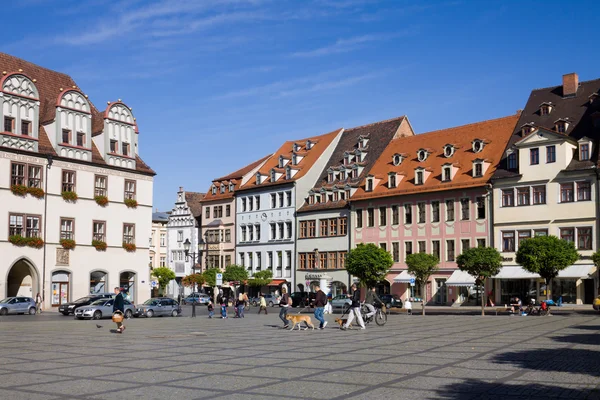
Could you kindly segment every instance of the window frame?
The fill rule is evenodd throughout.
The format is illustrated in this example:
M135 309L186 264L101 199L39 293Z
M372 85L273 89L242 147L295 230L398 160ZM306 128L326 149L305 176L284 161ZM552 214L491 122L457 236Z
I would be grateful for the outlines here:
M136 200L137 196L137 181L128 179L127 179L125 180L124 181L124 199ZM128 188L128 183L133 184L133 192L127 190Z
M531 205L531 190L530 186L522 186L516 188L517 196L517 207L527 206ZM527 197L521 195L526 193ZM526 202L522 202L523 199Z
M61 133L61 142L60 144L72 145L72 130L66 128L62 128ZM65 133L67 136L67 141L65 141Z
M453 199L447 199L444 201L445 205L446 222L454 222L456 219L455 200ZM448 206L451 205L451 207Z
M575 188L577 192L577 201L591 201L592 199L591 192L592 194L591 186L592 186L590 182L586 180L587 181L581 181L575 182L576 184ZM582 185L585 189L585 186L587 186L587 190L583 191L582 190ZM580 196L583 192L584 196Z
M75 218L69 217L60 217L59 222L59 236L60 240L66 239L69 240L75 240ZM65 230L63 231L63 222L70 222L71 231Z
M565 183L560 183L560 203L571 203L575 201L575 183L573 182L567 182ZM570 200L569 197L569 192L570 194ZM570 185L570 190L569 188Z
M107 222L102 220L93 220L92 223L92 239L94 240L101 241L106 243L106 238L107 234L106 230ZM102 226L102 233L98 233L95 229L97 224ZM101 239L100 237L99 235L101 235ZM163 246L161 242L161 246Z
M134 244L135 244L135 223L128 223L124 222L123 225L122 234L123 243ZM126 228L128 226L132 228L131 242L128 242L126 238ZM128 238L130 236L128 235L127 235Z
M107 196L108 192L108 176L104 175L96 174L94 176L94 196ZM104 186L103 188L98 186L98 179L104 179Z
M545 205L547 201L546 185L534 185L536 186L532 186L531 190L532 194L532 204L535 205ZM541 193L543 197L539 202L537 196ZM544 189L542 190L540 192L540 189Z
M509 189L501 189L501 207L514 207L515 205L515 191L514 187ZM510 199L510 201L508 202L504 200ZM508 194L509 190L510 192L510 197Z
M539 148L531 148L530 151L530 165L539 165Z
M460 199L461 209L461 221L467 221L471 220L470 207L471 199L469 198L462 198Z
M456 258L456 244L454 239L446 239L446 261L449 262L455 262ZM452 244L452 246L449 245Z
M515 252L516 250L515 230L508 230L506 231L501 231L502 245L502 252ZM510 240L507 243L506 240ZM513 236L508 236L511 235Z
M363 209L357 209L355 210L356 218L356 228L363 228Z
M19 213L15 212L8 212L8 232L9 236L15 235L19 235L23 237L41 238L42 230L42 215L36 214ZM12 232L11 221L11 217L21 217L21 226L20 228L21 232L19 233ZM38 222L37 227L37 236L30 236L29 231L34 229L28 227L29 218L37 218Z
M576 246L578 250L592 250L593 248L593 228L590 226L584 226L582 227L576 227L576 232L577 236L576 240ZM581 245L580 239L583 235L583 237L588 237L588 244L586 247L582 246ZM582 230L589 230L589 234L582 235L580 231Z
M414 221L413 220L413 216L412 203L406 203L403 205L404 209L404 225L412 225Z
M546 163L552 163L556 162L556 146L554 145L548 145L550 146L546 146Z
M4 116L4 132L15 134L15 123L16 119L14 117L8 116ZM10 125L10 130L7 130L7 121Z
M77 176L77 175L76 171L66 169L62 169L61 174L61 185L62 191L60 192L76 192ZM65 183L65 174L72 174L73 178L73 182L71 183L69 182Z
M374 227L374 208L370 207L368 208L367 209L367 227Z
M379 226L387 226L387 207L385 206L381 206L378 208L379 214Z

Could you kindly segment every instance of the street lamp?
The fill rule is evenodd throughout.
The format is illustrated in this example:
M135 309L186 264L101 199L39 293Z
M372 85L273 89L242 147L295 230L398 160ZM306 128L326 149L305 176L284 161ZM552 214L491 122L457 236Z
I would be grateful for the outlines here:
M205 243L202 238L199 239L197 252L190 252L191 243L187 237L184 243L183 242L186 261L191 258L192 262L192 274L194 274L196 267L196 263L200 263L205 246ZM192 317L196 317L196 302L195 297L192 303ZM194 280L193 292L195 293L197 291L196 282Z

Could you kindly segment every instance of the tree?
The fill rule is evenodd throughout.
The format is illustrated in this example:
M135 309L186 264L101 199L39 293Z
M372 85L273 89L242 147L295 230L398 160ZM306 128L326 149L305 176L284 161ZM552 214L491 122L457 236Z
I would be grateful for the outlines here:
M350 250L346 258L346 270L352 275L358 278L362 286L369 288L384 280L389 270L393 264L393 260L390 253L371 243L366 244L358 244L356 248Z
M233 264L226 267L226 268L223 274L223 281L234 282L234 296L237 292L238 287L244 283L248 278L248 272L245 267L238 265ZM236 281L239 284L235 284Z
M426 285L431 275L438 270L439 259L435 255L424 253L414 253L406 256L406 263L408 267L408 272L415 276L415 284L419 285L422 289L422 315L425 315Z
M267 285L271 283L272 281L272 271L268 269L256 272L251 279L248 279L248 285L253 287L257 287L259 288Z
M502 266L502 257L498 251L492 247L475 247L466 250L457 257L457 263L460 270L466 272L475 277L476 277L479 283L484 289L482 294L481 307L481 316L485 315L485 311L484 309L486 300L485 293L485 282L487 278L491 278L499 273Z
M207 268L202 274L205 280L205 284L213 288L213 301L216 305L216 301L218 290L218 289L216 285L216 274L220 272L220 269L216 268Z
M189 287L196 288L200 286L200 287L204 284L206 280L203 274L195 273L190 275L183 277L182 280L182 285Z
M157 267L152 270L152 276L156 277L159 284L159 293L161 296L164 294L164 290L168 285L170 281L176 278L175 272L168 267Z
M580 258L573 242L560 239L555 236L541 236L522 241L516 254L516 262L522 266L527 271L538 274L545 280L547 300L551 298L551 288L552 280L557 276L559 272L574 263Z

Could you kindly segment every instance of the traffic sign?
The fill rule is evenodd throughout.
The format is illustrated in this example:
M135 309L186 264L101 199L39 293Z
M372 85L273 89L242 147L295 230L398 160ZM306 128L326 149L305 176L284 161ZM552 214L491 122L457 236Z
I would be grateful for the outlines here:
M411 278L410 281L410 286L415 286L415 278Z
M223 274L221 273L217 273L216 276L216 284L217 286L221 286L223 283Z
M151 287L154 288L158 287L158 282L156 280L152 280L151 283Z

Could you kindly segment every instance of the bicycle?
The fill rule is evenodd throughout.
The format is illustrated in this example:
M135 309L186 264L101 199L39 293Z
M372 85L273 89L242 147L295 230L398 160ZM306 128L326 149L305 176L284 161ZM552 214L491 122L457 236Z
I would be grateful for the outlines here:
M534 303L532 301L524 310L523 308L523 312L527 315L534 315L536 314L542 316L548 315L550 312L550 307L547 303L546 301L542 301L542 303L539 307L535 307Z
M365 325L374 320L378 326L384 326L387 321L387 314L383 310L383 305L377 304L373 304L376 309L375 314L372 316L367 318L366 316L370 311L363 302L361 306L361 312L364 317L365 315L364 321Z

